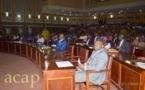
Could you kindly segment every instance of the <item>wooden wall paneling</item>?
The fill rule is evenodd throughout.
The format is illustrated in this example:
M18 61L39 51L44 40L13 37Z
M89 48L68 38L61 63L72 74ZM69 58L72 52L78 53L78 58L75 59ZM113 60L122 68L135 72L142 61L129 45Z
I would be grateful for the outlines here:
M26 45L26 57L28 57L28 45Z
M3 45L4 44L0 43L0 51L4 51L1 49L3 49Z
M7 52L9 52L9 47L8 49L9 45L6 41L4 44L3 42L3 50Z
M115 83L119 85L119 81L121 81L118 79L121 79L119 76L121 70L119 66L121 65L117 62L113 60L111 74L111 78Z
M31 48L32 47L28 46L28 57L31 58Z
M38 64L39 65L38 61L39 63L39 52L37 48L36 53L36 61Z
M145 88L145 72L142 72L142 77L140 78L140 82L141 81L139 90L144 90Z
M16 46L16 54L20 54L21 53L20 50L20 45L19 44L15 44Z
M21 45L21 52L22 50L21 54L24 56L28 56L26 54L26 45L24 44Z
M75 88L74 76L75 70L51 70L47 71L44 71L44 76L45 90L74 90Z
M15 47L13 43L9 43L9 51L10 53L14 53L15 51L15 49L14 51Z
M121 86L120 84L121 88L123 88L125 90L139 90L140 82L140 80L141 74L131 69L126 66L122 65L121 74L122 78L121 79Z

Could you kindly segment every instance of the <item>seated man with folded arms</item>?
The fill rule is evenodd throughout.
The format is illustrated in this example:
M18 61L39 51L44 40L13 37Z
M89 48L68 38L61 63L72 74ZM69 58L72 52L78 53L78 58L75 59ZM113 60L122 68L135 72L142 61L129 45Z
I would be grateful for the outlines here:
M65 50L67 45L67 43L65 37L63 33L60 33L59 35L59 39L56 43L56 45L55 49L58 50Z
M86 63L82 64L80 63L77 68L77 71L75 73L75 82L85 82L86 80L86 71L89 70L93 70L98 71L106 69L107 64L108 60L108 55L105 48L104 49L104 45L102 40L97 40L96 42L95 40L94 47L95 50L94 50L89 58ZM89 76L89 81L95 84L100 85L105 81L106 73L91 73Z
M43 44L44 42L44 38L39 34L37 35L37 39L36 43L40 43Z

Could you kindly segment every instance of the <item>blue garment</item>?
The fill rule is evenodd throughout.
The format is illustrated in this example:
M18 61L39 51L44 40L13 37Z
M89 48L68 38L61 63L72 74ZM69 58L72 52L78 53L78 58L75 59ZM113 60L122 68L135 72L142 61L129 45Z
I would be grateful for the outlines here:
M113 43L115 43L117 39L117 37L116 37L113 39Z
M27 38L29 40L33 40L34 38L34 36L30 35L28 35Z
M57 41L55 49L58 50L65 50L67 45L66 39L62 39L64 40L59 40Z

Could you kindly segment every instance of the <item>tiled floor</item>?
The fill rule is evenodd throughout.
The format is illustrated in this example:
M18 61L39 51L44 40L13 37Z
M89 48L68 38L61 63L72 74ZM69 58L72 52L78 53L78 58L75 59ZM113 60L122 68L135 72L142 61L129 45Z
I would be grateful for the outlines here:
M97 88L97 87L90 86L89 90L103 90L101 88ZM111 86L110 90L118 90L112 83ZM75 90L79 90L79 85L77 83L75 86ZM106 85L104 85L102 86L104 90L108 90L107 89ZM83 85L82 88L82 90L86 90L85 85Z

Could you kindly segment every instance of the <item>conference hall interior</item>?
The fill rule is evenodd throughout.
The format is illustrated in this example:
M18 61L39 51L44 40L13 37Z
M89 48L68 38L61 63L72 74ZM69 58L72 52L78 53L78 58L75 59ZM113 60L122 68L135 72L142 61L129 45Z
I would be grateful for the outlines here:
M0 72L0 90L145 90L145 0L0 0Z

